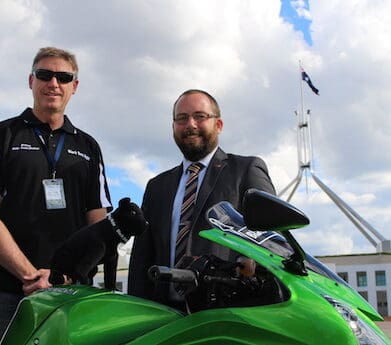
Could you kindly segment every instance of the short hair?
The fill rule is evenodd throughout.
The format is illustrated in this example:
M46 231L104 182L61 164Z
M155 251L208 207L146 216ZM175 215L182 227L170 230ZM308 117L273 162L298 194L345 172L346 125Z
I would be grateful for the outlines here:
M221 115L221 113L219 105L215 98L207 92L199 89L190 89L184 92L178 97L173 106L173 117L175 117L175 108L179 100L182 96L198 93L200 93L206 96L209 100L211 102L214 114L218 116L219 118Z
M38 63L40 61L45 58L51 57L55 57L63 59L69 63L74 71L74 72L78 73L78 66L77 61L75 55L65 50L53 47L43 47L45 48L40 48L33 61L32 67L33 71L34 69Z

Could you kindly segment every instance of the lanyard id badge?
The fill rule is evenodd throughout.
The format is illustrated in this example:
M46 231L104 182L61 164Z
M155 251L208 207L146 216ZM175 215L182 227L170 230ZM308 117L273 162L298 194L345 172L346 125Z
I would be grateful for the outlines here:
M34 128L34 130L41 142L43 150L50 166L51 167L52 177L51 179L43 179L42 181L47 209L62 209L66 208L66 203L64 189L63 178L55 178L56 172L56 164L59 160L64 143L65 137L65 133L62 133L59 139L57 147L53 158L51 156L41 132L38 128Z
M46 179L42 180L43 185L46 204L47 209L62 209L66 208L65 194L64 193L63 179L59 178L54 179Z

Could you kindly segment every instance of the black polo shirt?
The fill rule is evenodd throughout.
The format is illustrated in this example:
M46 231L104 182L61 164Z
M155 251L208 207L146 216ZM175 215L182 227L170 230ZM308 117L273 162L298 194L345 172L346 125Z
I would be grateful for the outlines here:
M39 121L33 114L31 109L27 108L20 116L0 122L0 195L4 195L0 207L0 218L7 226L17 243L25 254L37 268L48 268L50 260L56 248L74 232L86 225L86 212L93 209L104 208L112 209L108 188L104 171L104 166L100 148L96 141L89 135L73 126L65 115L63 126L59 129L52 131L48 125ZM65 134L63 147L56 166L56 177L63 180L66 208L62 209L47 209L44 194L42 180L52 178L52 167L46 154L42 143L36 132L37 128L44 140L49 153L53 158L60 136ZM0 267L0 290L15 292L21 291L21 285L19 281L4 269Z

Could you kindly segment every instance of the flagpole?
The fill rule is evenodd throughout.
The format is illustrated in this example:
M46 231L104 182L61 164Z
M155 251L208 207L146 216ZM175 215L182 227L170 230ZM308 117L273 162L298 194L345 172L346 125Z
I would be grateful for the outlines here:
M309 147L310 161L310 165L309 167L310 173L313 173L315 168L314 166L314 162L313 157L314 157L313 150L313 141L312 136L311 113L309 108L307 111L308 125Z
M299 60L299 66L300 84L300 88L301 98L300 96L301 102L301 108L302 120L304 120L304 109L303 92L303 80L301 76L302 76L302 69L301 60Z
M314 181L320 188L331 200L369 241L375 247L378 253L387 252L391 252L391 241L386 239L382 234L373 227L366 221L335 193L315 175L315 173L311 166L313 158L312 139L312 135L310 127L310 109L304 115L303 86L303 81L305 81L314 93L319 95L319 91L312 83L311 79L302 67L300 59L299 64L301 78L300 85L300 91L301 111L295 111L298 123L297 130L298 152L298 162L299 164L297 176L284 188L277 194L280 197L291 189L291 191L287 199L288 203L299 186L304 170L309 170L310 174ZM305 176L307 182L307 173Z
M303 89L302 80L300 77L300 99L301 101L299 114L298 121L298 129L300 129L303 124L304 120L303 113L304 106L303 97ZM300 141L301 145L299 145L300 155L299 166L301 166L305 160L305 153L303 149L303 142L304 138L303 134L301 130L299 130ZM301 60L299 60L299 65L300 75L301 77L301 71L302 67L301 64Z
M299 67L300 83L301 115L301 120L298 129L301 135L301 143L302 159L300 163L301 170L305 170L306 190L308 194L308 177L307 173L306 168L310 166L310 152L308 152L309 148L309 144L306 139L307 137L305 131L308 130L308 122L304 112L304 103L303 82L302 73L303 69L302 67L301 60L299 60Z

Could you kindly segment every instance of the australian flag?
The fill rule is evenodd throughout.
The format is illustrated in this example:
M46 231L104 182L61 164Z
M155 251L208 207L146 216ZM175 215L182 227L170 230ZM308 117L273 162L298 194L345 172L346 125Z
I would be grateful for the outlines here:
M311 89L315 94L319 95L319 90L313 85L311 80L307 73L302 69L301 68L302 80L307 82L307 83Z

